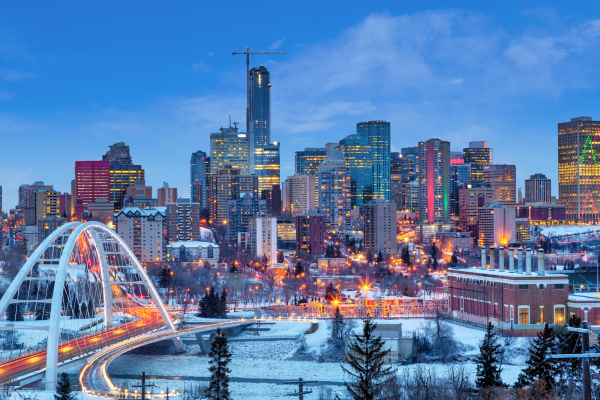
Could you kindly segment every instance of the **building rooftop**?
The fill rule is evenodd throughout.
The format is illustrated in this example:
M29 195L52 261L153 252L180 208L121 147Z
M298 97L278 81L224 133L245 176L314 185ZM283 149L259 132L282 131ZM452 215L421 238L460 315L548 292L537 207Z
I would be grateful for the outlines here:
M179 241L181 242L176 242L169 245L168 247L177 248L184 246L183 247L189 248L210 247L219 247L217 244L208 242L192 241Z
M118 212L114 212L114 216L117 217L122 214L129 216L133 216L137 215L145 217L150 217L150 216L154 217L160 214L163 218L166 214L166 207L144 208L133 206L126 206Z
M518 273L516 269L512 272L507 269L501 270L496 268L492 269L491 268L483 269L479 267L474 267L472 268L450 268L447 270L449 275L463 274L485 276L492 278L531 279L541 279L564 280L564 283L568 283L568 275L564 274L546 274L542 275L535 271L534 271L529 275L524 272Z

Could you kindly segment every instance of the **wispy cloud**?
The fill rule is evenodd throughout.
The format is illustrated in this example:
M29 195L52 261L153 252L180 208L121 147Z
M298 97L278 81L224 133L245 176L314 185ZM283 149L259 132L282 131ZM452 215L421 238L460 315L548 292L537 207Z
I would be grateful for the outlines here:
M210 71L210 68L206 65L206 60L213 55L213 52L210 52L203 60L198 63L194 64L192 67L192 71L201 72L205 72Z
M27 72L15 70L0 70L0 79L2 79L6 81L18 81L29 78L37 77L37 74L36 74L32 72Z
M271 50L275 50L281 47L285 41L285 38L282 38L277 40L268 48Z

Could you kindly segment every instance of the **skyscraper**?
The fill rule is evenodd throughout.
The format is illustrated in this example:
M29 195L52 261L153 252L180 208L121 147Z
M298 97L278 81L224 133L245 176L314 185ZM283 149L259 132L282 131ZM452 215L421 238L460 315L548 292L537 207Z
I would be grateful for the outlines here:
M412 147L402 148L400 153L402 161L400 164L400 173L408 177L408 181L412 181L417 179L418 155L418 146Z
M525 195L527 203L540 202L551 202L551 180L547 178L544 174L538 173L537 174L531 175L530 178L525 180Z
M317 192L315 183L316 177L311 175L300 175L296 174L287 178L282 191L283 193L283 203L284 210L290 212L294 216L307 213L307 212L316 210L316 196L315 192Z
M373 195L373 168L372 164L371 148L366 138L359 135L350 135L340 141L341 148L345 162L346 170L351 174L351 207L360 206L372 200Z
M230 166L220 169L213 174L209 175L208 183L207 200L209 215L209 222L214 225L221 226L227 223L227 201L238 198L241 193L249 193L256 198L258 198L258 180L257 175L241 174L239 169L235 169Z
M210 137L211 143L210 171L213 174L229 165L234 169L239 169L241 174L246 174L250 173L249 156L250 158L250 137L245 133L238 133L238 127L231 127L227 128L220 128L220 133L211 133Z
M190 185L191 201L200 203L202 208L207 208L206 199L207 177L210 172L210 159L205 152L201 151L192 153L190 164Z
M372 154L373 170L373 198L390 201L390 177L391 173L390 156L390 123L383 121L369 121L357 123L357 134L368 139Z
M259 196L262 195L263 190L271 190L274 185L280 185L280 144L276 142L269 144L265 144L255 148L255 161L254 174L258 175L259 191Z
M473 141L469 143L469 148L462 149L465 163L471 164L471 182L475 184L483 182L484 179L483 172L484 167L493 164L492 149L487 147L487 142L483 141Z
M317 176L317 169L318 165L326 159L326 148L307 148L304 150L295 152L295 173L302 175L308 175Z
M494 200L499 200L499 206L515 206L517 197L516 182L516 165L497 164L493 164L488 166L484 167L484 182L490 184L494 192Z
M110 194L109 201L113 203L115 211L119 211L123 206L126 199L126 191L127 187L131 186L138 180L145 180L145 172L140 165L125 164L121 164L118 162L110 162Z
M391 174L400 174L402 158L402 156L400 152L391 152L390 155L390 166Z
M249 125L250 143L250 161L251 169L254 165L255 149L262 146L270 143L271 139L270 99L270 74L264 66L256 68L252 68L249 72L250 98L249 107L249 115L250 121Z
M351 212L351 175L346 169L346 165L342 150L338 149L318 167L318 190L319 214L324 216L326 229L345 229L351 225L350 210Z
M566 220L573 222L596 223L600 222L600 121L592 121L591 117L580 117L578 118L571 118L571 122L558 123L559 200L559 204L564 205L566 209Z
M461 152L461 157L451 157L450 162L450 207L452 215L457 216L460 214L459 199L459 191L462 186L471 183L471 165L464 162Z
M397 245L396 234L397 230L396 223L396 204L385 202L381 200L376 200L364 205L364 239L365 249L375 255L380 252L384 255L389 255L397 253Z
M157 200L158 206L165 206L170 203L177 203L177 188L170 188L168 182L163 182L163 186L157 189ZM197 201L191 200L195 203Z
M113 145L109 146L109 150L102 157L102 161L115 162L124 165L132 165L132 159L130 153L130 148L123 142L118 142Z
M450 142L440 140L436 138L423 142L419 142L418 151L418 158L419 168L418 172L419 192L420 197L419 202L419 219L421 223L448 223L449 219L449 202L450 166L449 162L450 150Z
M99 199L109 201L110 197L110 163L103 161L77 161L75 164L75 184L76 194L75 205L75 214L80 218L84 211L84 206L91 202L95 202Z

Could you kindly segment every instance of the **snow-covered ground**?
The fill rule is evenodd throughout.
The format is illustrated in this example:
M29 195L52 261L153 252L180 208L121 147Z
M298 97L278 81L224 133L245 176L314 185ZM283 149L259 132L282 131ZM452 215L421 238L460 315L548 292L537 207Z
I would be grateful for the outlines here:
M345 375L338 363L318 363L314 361L297 361L289 359L301 345L300 339L295 341L251 342L231 342L230 347L233 357L231 364L231 377L257 379L257 383L232 383L231 388L234 398L248 399L253 398L277 398L293 391L294 386L260 382L263 379L296 380L301 377L305 380L340 382L345 381ZM149 375L195 377L209 377L208 356L200 355L196 346L190 346L187 353L182 355L147 356L143 355L125 355L116 359L109 367L109 374L128 375L139 375L143 370ZM511 353L503 366L502 378L505 383L511 384L515 382L524 364L528 338L517 338L511 348ZM456 340L465 346L464 356L473 356L479 353L479 344L486 333L482 331L456 325L452 325ZM329 321L319 319L319 328L315 333L304 335L306 351L317 353L324 349L331 332ZM261 332L261 335L300 335L310 327L310 323L300 322L281 321L271 325L264 325L271 328L271 332ZM404 331L418 331L426 321L425 319L401 319ZM154 382L160 390L165 390L168 385L171 390L183 388L184 381L158 380ZM444 375L448 365L435 364L425 364L424 366ZM476 371L475 363L471 361L463 363L469 375L474 378ZM416 364L397 367L398 374L412 370ZM340 386L328 386L333 390L341 393L345 390ZM357 333L361 331L362 325L359 320L355 327ZM186 384L198 384L188 380Z
M541 234L547 237L560 236L565 235L584 234L596 232L600 232L600 226L590 225L579 226L575 225L566 225L544 226L539 225L539 229Z

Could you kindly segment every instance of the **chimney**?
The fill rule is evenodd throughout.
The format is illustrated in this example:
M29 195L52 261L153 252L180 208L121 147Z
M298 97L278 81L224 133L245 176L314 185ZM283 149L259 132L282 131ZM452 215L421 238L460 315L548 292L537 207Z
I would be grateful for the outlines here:
M499 247L498 252L498 256L499 270L502 271L504 270L504 247Z
M514 267L514 249L515 248L511 247L509 249L509 272L513 273L515 272Z
M481 247L481 269L484 270L486 269L486 249L485 247Z
M523 272L523 250L522 248L518 248L518 255L517 259L518 263L518 268L517 273L522 274Z
M495 248L492 246L490 246L490 268L494 269L495 267Z
M543 249L539 249L538 252L538 268L537 275L539 276L543 276L545 275L544 268L545 270L544 263L544 251Z
M527 248L529 249L526 249L526 273L527 275L531 275L532 271L532 256L531 249Z

